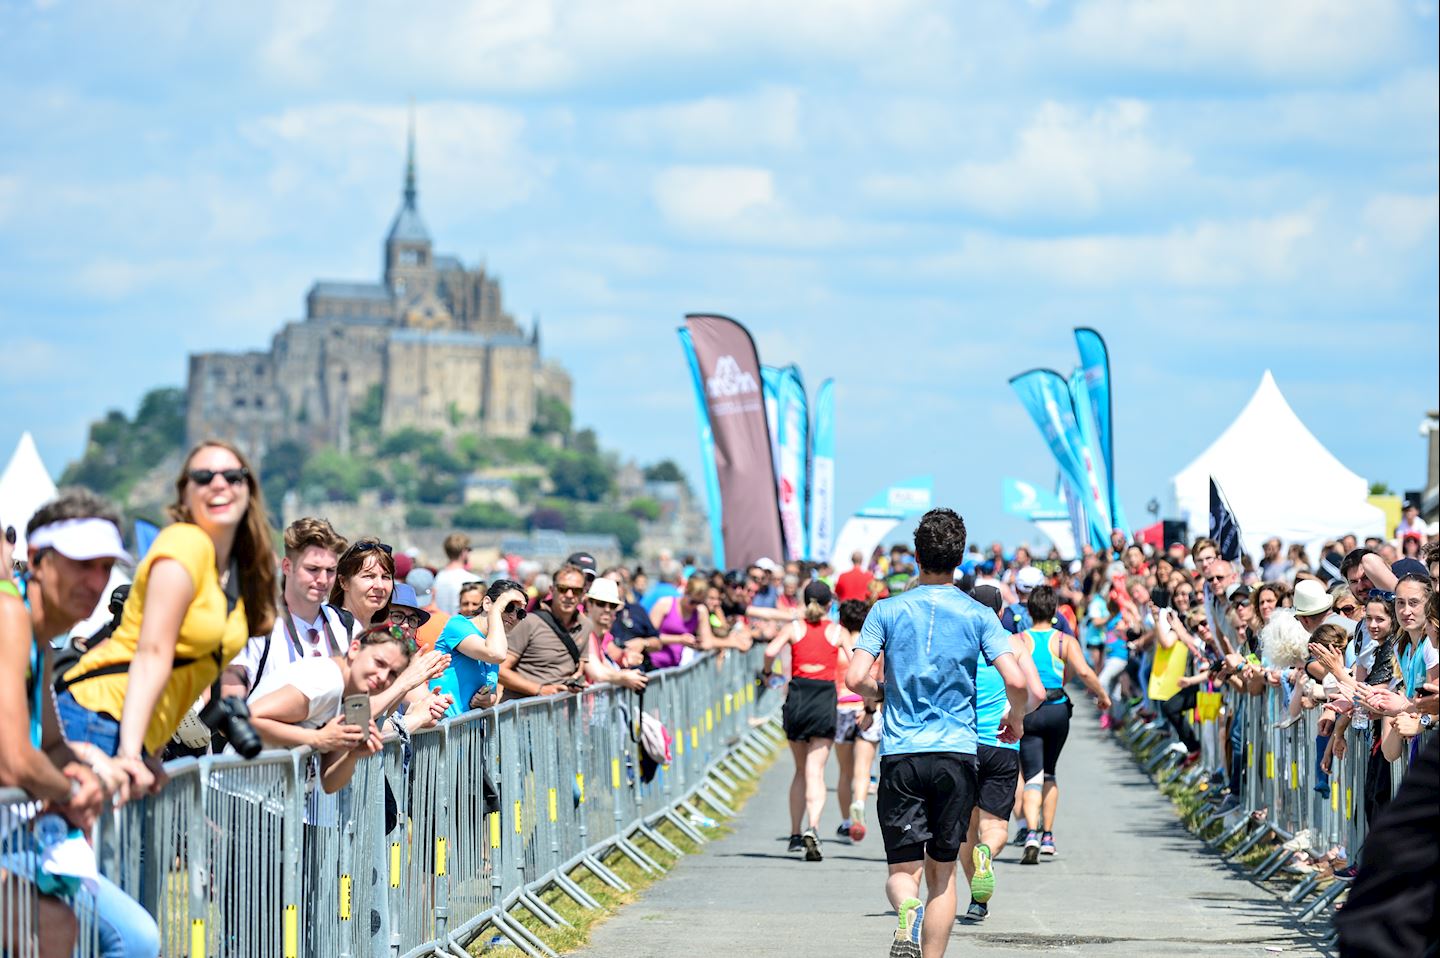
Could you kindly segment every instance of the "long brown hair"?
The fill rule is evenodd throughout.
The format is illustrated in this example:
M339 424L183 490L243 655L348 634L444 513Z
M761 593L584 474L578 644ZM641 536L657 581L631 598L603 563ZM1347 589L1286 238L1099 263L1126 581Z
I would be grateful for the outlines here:
M198 452L205 448L221 448L233 454L245 470L249 501L244 519L237 531L232 553L238 571L240 595L244 602L249 635L266 635L272 629L275 619L277 585L276 564L267 512L258 476L245 455L234 444L218 439L206 439L193 447L186 456L175 484L176 500L167 509L168 515L176 522L193 522L193 518L184 503L190 463Z
M393 599L393 582L395 578L395 566L392 553L375 537L362 537L354 542L340 555L337 565L337 571L328 603L337 608L342 608L344 601L344 588L346 583L363 569L364 565L372 555L377 556L379 565L392 579L392 589L391 598L385 608L376 613L376 617L387 610Z

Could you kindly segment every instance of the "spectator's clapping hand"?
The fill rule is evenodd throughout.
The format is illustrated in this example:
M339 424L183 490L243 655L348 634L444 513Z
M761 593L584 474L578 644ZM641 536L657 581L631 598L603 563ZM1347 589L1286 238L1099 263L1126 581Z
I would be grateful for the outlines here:
M1412 738L1418 734L1421 728L1418 714L1406 711L1394 717L1393 722L1395 731L1407 738Z
M346 723L344 715L339 715L320 728L315 730L312 735L311 746L315 751L324 754L332 751L353 749L362 743L365 736L364 729L358 726Z
M1363 704L1371 711L1382 715L1395 716L1409 708L1411 704L1407 698L1391 690L1380 687L1368 687L1362 694Z

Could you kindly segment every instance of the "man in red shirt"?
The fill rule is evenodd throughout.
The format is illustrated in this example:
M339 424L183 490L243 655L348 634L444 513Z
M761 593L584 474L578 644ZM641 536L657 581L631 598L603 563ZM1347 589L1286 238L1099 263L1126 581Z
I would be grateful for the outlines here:
M869 570L863 566L864 558L863 554L857 551L851 555L853 567L838 577L834 591L837 600L841 602L851 600L868 601L868 589L873 577Z

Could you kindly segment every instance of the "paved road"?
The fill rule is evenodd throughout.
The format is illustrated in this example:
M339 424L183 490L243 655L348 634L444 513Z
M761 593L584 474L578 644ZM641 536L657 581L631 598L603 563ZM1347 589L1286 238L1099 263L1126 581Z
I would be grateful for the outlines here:
M1321 955L1290 922L1287 907L1224 865L1183 829L1169 805L1122 750L1081 717L1091 712L1080 708L1059 769L1063 792L1057 831L1059 855L1036 866L1019 866L1017 851L1007 848L997 861L997 889L989 918L976 926L957 923L948 953L1017 958L1042 952L1086 956L1156 956L1178 954L1195 958L1259 958ZM885 867L878 829L856 846L833 838L824 842L825 861L809 864L784 852L788 826L785 797L792 769L786 756L765 775L760 789L741 812L736 831L682 862L635 903L595 930L586 958L672 958L676 956L751 955L828 958L886 954L895 919L883 894ZM839 818L832 795L822 831L832 835Z

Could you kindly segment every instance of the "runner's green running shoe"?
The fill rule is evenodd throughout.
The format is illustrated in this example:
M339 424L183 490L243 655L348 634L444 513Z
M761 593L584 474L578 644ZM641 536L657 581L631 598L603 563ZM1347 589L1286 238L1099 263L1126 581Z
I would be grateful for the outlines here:
M990 847L982 843L975 846L972 852L972 860L974 864L974 873L970 883L971 894L974 901L983 904L989 901L993 894L995 885L995 878L992 866L992 857Z
M902 902L898 911L899 923L889 954L889 958L921 958L922 954L920 946L924 907L918 898L908 898Z

